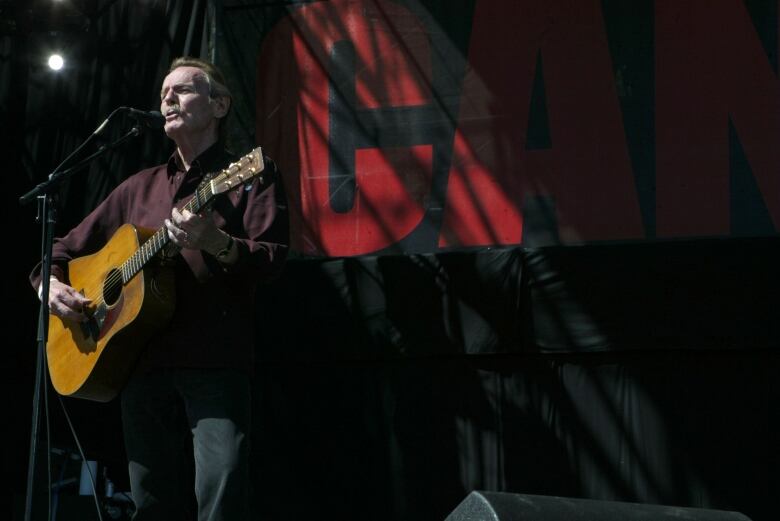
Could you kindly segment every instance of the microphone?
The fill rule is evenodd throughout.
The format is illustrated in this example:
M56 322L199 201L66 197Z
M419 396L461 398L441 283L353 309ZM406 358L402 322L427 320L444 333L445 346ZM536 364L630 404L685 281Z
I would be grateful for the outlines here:
M156 129L159 128L163 128L165 124L165 117L158 111L144 111L128 107L122 107L121 109L129 115L129 116L142 123L147 127Z

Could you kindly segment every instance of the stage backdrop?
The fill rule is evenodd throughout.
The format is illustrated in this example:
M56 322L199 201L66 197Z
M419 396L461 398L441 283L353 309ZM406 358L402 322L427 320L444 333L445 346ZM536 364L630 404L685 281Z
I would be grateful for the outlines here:
M12 476L24 476L30 399L18 390L32 390L36 300L25 278L37 258L38 236L30 207L19 211L15 198L41 180L118 105L157 109L160 83L171 57L183 54L211 56L226 70L235 99L231 139L238 154L260 143L283 167L294 225L294 257L282 278L259 292L254 480L260 512L270 518L441 519L473 488L742 510L756 521L776 519L778 321L779 123L777 1L611 0L245 1L107 0L92 2L34 2L18 7L19 23L1 25L0 95L7 120L9 203L4 206L9 254L17 258L4 364L9 429L2 453ZM131 172L162 161L172 149L162 135L147 135L70 182L61 196L60 230L70 228ZM121 488L124 463L115 406L70 400L87 451L108 465ZM55 76L38 63L57 40L65 41L69 66ZM55 446L72 443L63 422L55 420ZM107 133L116 138L124 128L118 121ZM21 477L10 488L15 496L23 493Z
M272 3L224 0L221 12L215 58L229 71L239 110L235 137L245 148L256 142L264 145L283 167L293 212L294 250L308 256L344 256L391 252L428 252L455 247L568 244L674 238L777 235L780 221L780 87L777 76L777 1L523 0L342 0Z

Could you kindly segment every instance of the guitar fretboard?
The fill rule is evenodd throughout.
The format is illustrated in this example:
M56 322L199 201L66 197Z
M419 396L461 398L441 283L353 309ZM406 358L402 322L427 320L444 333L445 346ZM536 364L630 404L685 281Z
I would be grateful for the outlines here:
M121 265L122 284L126 283L142 270L146 263L164 248L170 241L166 227L162 226L146 241L142 244L136 252ZM214 196L211 182L204 184L198 188L193 196L190 200L183 208L193 213L198 213Z

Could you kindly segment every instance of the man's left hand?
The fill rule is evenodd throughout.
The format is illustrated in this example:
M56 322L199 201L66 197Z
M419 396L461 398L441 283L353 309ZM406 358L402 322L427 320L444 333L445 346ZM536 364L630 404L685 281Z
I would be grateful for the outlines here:
M209 214L203 216L193 213L186 209L180 212L177 208L173 208L170 219L165 219L165 224L169 237L174 244L185 249L197 249L204 250L213 255L224 247L225 241L225 234L218 229Z

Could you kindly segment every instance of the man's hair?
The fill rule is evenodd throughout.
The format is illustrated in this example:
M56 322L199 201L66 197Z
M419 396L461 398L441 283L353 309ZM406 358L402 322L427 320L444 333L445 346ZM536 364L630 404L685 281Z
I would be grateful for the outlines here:
M209 90L209 97L212 99L223 97L229 98L228 110L223 118L220 118L218 125L220 140L224 140L226 133L226 127L225 122L232 108L232 95L227 87L222 72L212 63L205 60L187 56L174 58L168 70L168 74L180 67L192 67L200 69L204 74Z

